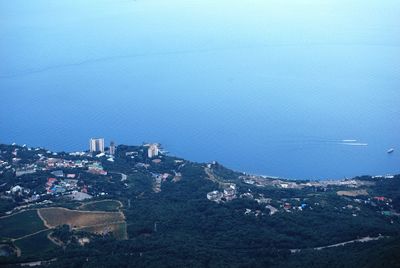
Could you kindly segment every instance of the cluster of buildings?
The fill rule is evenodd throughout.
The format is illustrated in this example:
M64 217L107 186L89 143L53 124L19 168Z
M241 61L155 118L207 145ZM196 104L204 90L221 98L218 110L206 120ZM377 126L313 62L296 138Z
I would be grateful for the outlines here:
M18 177L27 174L32 174L36 172L36 168L35 164L27 164L15 170L16 176Z
M67 179L69 178L62 179L52 178L48 178L47 182L46 183L46 190L47 194L53 194L51 195L59 194L63 194L67 192L76 191L81 190L79 191L86 192L87 194L87 190L86 186L82 187L83 188L78 187L78 180L74 179Z
M79 201L92 198L92 195L88 194L88 190L86 185L85 185L81 187L77 185L78 181L76 180L71 180L69 179L52 181L50 177L49 180L47 184L46 183L47 189L47 193L50 195L54 195L59 196L61 195L73 200L77 200Z
M40 155L40 159L35 162L36 163L18 165L15 169L16 176L22 176L22 175L34 173L38 171L47 171L57 169L77 169L77 168L82 169L88 168L88 171L95 171L91 173L94 173L103 175L107 175L100 163L96 161L88 160L69 160L61 158L56 158L52 157L48 158L44 155ZM63 172L60 170L56 171L59 172Z
M299 198L285 199L277 200L274 202L276 206L276 207L272 206L271 203L272 199L268 198L265 198L262 194L258 197L253 199L258 202L257 203L261 205L265 205L265 209L269 210L268 215L272 216L280 211L285 212L302 211L307 208L313 209L311 207ZM265 215L267 214L260 210L256 210L246 209L245 214L246 215L252 215L256 216Z
M44 185L44 192L37 192L19 185L12 185L10 189L4 192L1 198L6 198L23 201L26 203L34 202L38 202L43 199L47 199L49 195L52 196L65 196L77 200L87 199L92 197L88 194L88 187L82 184L78 185L77 175L72 171L75 169L98 175L107 175L107 174L100 162L93 159L92 152L74 152L67 155L54 153L40 148L30 148L25 146L13 148L12 151L8 150L0 152L0 174L9 169L18 177L28 174L46 171L51 173ZM104 139L91 139L91 151L104 151ZM110 149L110 153L115 154L115 144L111 142ZM8 186L4 183L3 187ZM8 159L11 159L10 164Z
M91 198L91 196L87 194L87 185L79 186L78 181L75 174L65 174L60 170L58 170L51 173L55 177L49 177L46 182L44 186L45 192L35 192L30 189L17 185L11 187L10 190L4 192L6 195L1 197L12 199L18 198L26 203L38 202L41 200L46 199L50 196L62 196L71 197L71 198L79 192L81 193L85 193L85 198Z
M30 194L30 189L24 188L18 185L11 187L9 191L6 191L6 194L9 194L17 196L22 196Z
M110 156L114 156L116 152L116 147L115 142L111 141L107 152L106 152L105 147L105 142L104 138L91 138L89 141L89 149L90 153L95 154L104 154L108 153ZM160 144L156 143L149 143L151 144L146 144L143 146L147 147L147 154L148 158L154 158L160 155ZM135 154L131 156L135 157Z
M276 179L278 178L272 178L263 176L249 175L244 175L246 176L241 176L239 177L243 182L247 184L252 185L259 187L265 187L269 186L287 189L301 189L308 186L313 186L311 185L307 185L303 183L289 182L291 181Z
M101 175L107 175L107 170L106 172L100 162L93 162L87 166L88 168L88 172L92 174Z
M31 174L40 171L45 171L55 169L64 169L87 168L90 173L102 175L107 175L107 173L102 167L100 162L90 160L86 159L80 160L75 160L65 159L61 157L54 153L47 151L47 154L39 153L37 155L38 159L34 163L28 164L21 164L17 165L20 160L20 158L15 157L13 162L15 171L17 177L27 174ZM91 138L90 141L90 153L80 152L73 152L68 154L71 156L88 157L92 157L92 153L100 153L100 155L95 155L98 157L105 155L104 146L104 138ZM111 141L109 149L109 156L113 156L116 151L116 147L114 142ZM4 165L8 165L8 162L0 160L0 166ZM18 149L17 149L13 153L16 157ZM9 168L13 167L10 164ZM51 157L48 157L50 153Z
M50 201L52 197L58 197L69 198L75 200L81 200L92 198L92 195L100 196L107 195L107 193L101 192L96 193L96 188L87 181L84 182L81 178L84 172L103 176L108 174L102 164L102 160L114 161L114 156L117 150L116 144L112 141L107 149L103 138L91 138L89 141L89 150L85 152L57 153L40 148L30 148L25 146L5 147L0 152L0 174L9 171L19 177L29 174L40 172L40 177L46 176L45 182L38 182L38 184L32 187L26 188L25 184L13 184L12 181L4 183L0 186L2 190L0 194L0 198L13 200L21 204L20 208L46 201ZM154 143L145 145L145 148L140 148L146 157L154 161L161 160L159 157L161 153L159 144ZM153 190L157 192L161 191L161 184L170 177L177 181L183 176L178 172L174 176L166 173L162 174L153 174L154 177ZM127 152L127 157L137 157L140 152L135 151L133 152ZM151 165L143 163L147 169ZM87 192L90 188L90 194Z
M82 200L92 198L92 196L88 194L88 186L84 184L80 184L76 174L74 173L69 173L65 174L62 170L56 170L50 173L55 177L49 177L45 185L46 193L41 195L42 196L46 195L57 196L64 196L76 200ZM76 197L79 196L79 198Z
M105 148L105 142L104 138L91 138L89 141L89 149L90 153L106 153ZM108 150L109 155L113 156L114 154L115 156L116 148L115 142L111 141Z
M83 168L90 162L87 160L68 160L61 158L50 158L42 157L41 163L42 162L45 164L46 168L45 170L50 170L56 168L67 168L71 169L78 168Z
M211 201L219 203L219 202L226 201L231 201L236 198L237 198L237 192L236 185L233 183L228 183L224 185L224 189L221 191L216 190L211 192L207 193L207 199Z
M271 216L280 211L285 212L302 211L307 208L313 209L305 202L306 199L295 198L287 199L282 199L273 201L272 198L268 198L263 195L264 194L254 193L249 188L247 192L241 193L238 197L245 199L250 199L255 201L261 206L257 209L252 209L248 208L244 211L244 215L251 215L256 217L267 214ZM207 199L216 203L231 201L237 198L238 192L236 185L232 183L220 183L220 186L224 189L221 191L215 190L207 193ZM273 180L258 176L242 176L241 178L245 183L258 186L264 186L268 185L280 188L298 188L297 186L293 186L291 182L287 182L276 179ZM287 186L283 185L280 184L287 184ZM266 210L262 209L263 206Z
M302 189L306 187L320 187L325 188L329 186L343 186L353 188L358 188L364 186L371 186L375 183L373 181L361 180L354 179L338 180L326 180L303 182L298 182L279 179L270 177L253 175L244 175L239 177L244 183L255 186L260 187L265 187L269 186L286 189ZM393 176L386 176L384 177L380 176L372 178L393 178Z
M17 158L18 148L17 148L13 150L12 155L13 156L10 162L10 159L3 158L3 154L7 154L9 152L5 151L0 151L0 174L2 174L6 171L11 170L15 170L14 167L17 163L18 164L21 159L19 158Z
M84 160L72 160L64 159L56 153L49 151L44 152L42 148L29 148L24 145L24 148L29 151L41 151L36 154L37 157L34 163L26 164L20 164L21 158L18 157L19 148L15 148L12 153L13 157L11 163L0 158L0 174L7 169L14 169L16 173L16 176L20 176L34 173L39 170L45 171L57 168L84 168L88 167L92 173L106 175L106 173L102 167L91 163L94 161ZM107 151L106 150L104 138L91 138L89 141L89 152L73 152L69 153L70 156L81 157L88 157L89 158L95 156L98 158L106 156L109 161L113 162L117 148L115 142L111 141ZM156 143L152 143L150 144L146 144L148 158L155 158L160 155L160 144ZM137 156L137 152L126 153L133 158ZM157 161L157 159L152 160Z

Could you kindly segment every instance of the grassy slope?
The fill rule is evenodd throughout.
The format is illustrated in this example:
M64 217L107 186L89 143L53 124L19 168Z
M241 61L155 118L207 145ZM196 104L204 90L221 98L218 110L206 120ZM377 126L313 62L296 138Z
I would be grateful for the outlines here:
M80 207L80 210L97 211L118 211L118 210L120 207L121 206L119 202L114 200L106 200L102 201L98 201L85 204Z
M42 253L49 252L57 248L57 246L50 241L47 237L47 235L52 231L48 231L42 232L32 236L19 240L14 242L17 247L21 249L22 255L23 256L35 256L38 252Z
M23 236L28 235L41 230L46 229L42 221L37 214L37 210L29 210L31 211L26 211L7 217L0 218L0 237L14 238L18 238Z

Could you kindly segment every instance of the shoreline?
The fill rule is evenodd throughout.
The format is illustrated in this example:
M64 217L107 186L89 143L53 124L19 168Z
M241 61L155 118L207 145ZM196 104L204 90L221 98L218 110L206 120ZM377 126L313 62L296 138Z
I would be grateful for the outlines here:
M385 175L379 174L380 175L374 174L366 174L350 176L344 176L341 178L331 178L327 177L319 178L301 178L287 177L276 175L271 175L259 174L251 172L239 171L233 168L224 166L236 172L245 174L247 175L260 177L279 180L294 181L322 181L326 182L333 181L343 181L355 178L355 177L368 176L375 178L382 177L382 178L394 176L400 174L400 170L397 172L385 173ZM67 154L79 152L80 153L87 153L88 151L71 150L71 151L67 150L55 151L49 149L43 146L31 147L26 144L21 145L14 142L9 144L0 142L0 145L12 146L16 146L29 148L32 150L38 149L42 149L48 151L52 153L56 153L57 155L62 152ZM190 160L182 157L171 154L169 154L170 156L184 159L184 160L192 162L203 163L205 164L210 162L202 161L198 161L200 162ZM140 145L134 145L120 144L118 145L131 146L142 146Z

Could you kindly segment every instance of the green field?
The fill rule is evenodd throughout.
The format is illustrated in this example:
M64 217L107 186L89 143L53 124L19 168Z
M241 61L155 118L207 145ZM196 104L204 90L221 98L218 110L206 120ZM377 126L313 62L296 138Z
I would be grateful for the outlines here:
M11 244L0 244L0 257L5 257L14 256L16 255L16 251L15 247Z
M44 253L48 252L53 251L58 247L50 241L47 237L47 236L51 231L52 230L48 230L20 240L14 242L14 243L21 251L22 256L34 256L39 253L43 254Z
M80 207L81 210L94 211L118 211L121 206L120 202L119 201L111 200L104 200L102 201L96 201L84 204Z
M42 221L37 214L37 210L29 210L7 217L0 218L0 238L17 238L34 233L41 230L46 229Z

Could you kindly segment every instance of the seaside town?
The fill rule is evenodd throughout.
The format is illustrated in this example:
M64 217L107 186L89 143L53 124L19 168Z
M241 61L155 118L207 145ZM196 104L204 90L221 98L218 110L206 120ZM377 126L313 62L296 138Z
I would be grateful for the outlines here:
M400 201L395 187L400 179L399 175L364 176L340 180L292 180L233 171L214 161L210 163L197 163L169 155L159 143L144 143L139 146L117 145L113 141L106 147L104 138L91 138L87 151L69 152L55 152L42 148L16 145L0 145L0 224L1 230L0 255L33 258L28 254L32 241L37 241L37 234L48 234L41 243L49 250L45 254L51 256L53 248L65 248L73 244L77 247L85 247L100 238L110 241L128 240L137 237L149 237L170 228L183 219L187 222L193 221L191 214L206 210L216 217L229 215L230 219L241 222L271 224L274 229L274 222L297 221L301 222L329 217L335 221L352 219L362 226L366 218L380 223L379 229L367 224L354 241L377 241L391 236L400 223ZM301 254L302 248L290 247L291 254ZM350 243L354 240L341 242L333 239L332 246ZM25 225L32 216L38 227ZM13 230L13 225L22 226L17 233ZM313 242L316 249L326 248ZM281 230L293 231L289 225ZM185 206L193 207L187 212ZM153 214L154 209L158 214Z
M108 195L107 191L100 191L90 183L90 175L95 176L102 176L109 179L117 174L109 174L103 166L102 162L114 162L116 150L116 145L112 141L106 151L104 138L91 138L89 144L89 150L81 152L61 153L61 154L40 148L32 148L25 145L21 146L15 144L5 147L9 150L0 150L0 175L15 177L15 179L5 182L0 185L0 199L5 200L12 200L21 205L12 210L7 212L9 214L17 210L36 204L51 203L54 198L62 198L80 201ZM160 153L160 144L144 144L142 148L146 149L147 157L155 163L160 163L160 159L156 158ZM32 188L18 183L19 179L28 175L33 176L38 175L43 183L40 185L36 184L38 179L33 179ZM170 176L170 174L160 174L151 172L154 179L154 192L160 191L161 186L161 182ZM132 151L125 154L127 158L133 159L138 156L139 151ZM150 164L138 162L134 167L145 169L149 168ZM128 178L125 174L120 174L122 183ZM174 179L179 181L180 173L176 171Z
M352 211L352 216L356 217L362 209L362 205L376 208L382 215L389 216L400 216L400 213L394 209L392 202L393 200L384 196L371 196L365 188L372 187L375 185L374 180L385 179L394 179L393 175L378 176L374 176L369 180L354 179L342 180L309 181L305 182L299 181L291 181L263 176L250 175L245 174L238 177L245 184L262 188L270 187L276 189L289 190L293 189L297 190L306 189L312 189L316 192L327 192L337 189L334 193L338 196L342 197L348 203L341 207L336 207L337 210L348 211ZM247 192L238 193L236 184L232 183L223 183L220 191L216 190L212 191L207 194L207 199L216 203L227 202L231 201L236 198L243 198L253 200L259 204L264 205L267 212L258 209L254 210L247 208L243 214L256 216L265 215L271 216L280 211L285 212L300 212L306 209L313 210L311 209L325 206L319 202L314 202L315 198L310 198L319 194L310 194L306 197L298 197L274 199L265 197L264 194L257 193L256 189L248 189ZM210 163L207 167L211 168Z
M81 152L61 153L61 154L40 148L32 148L25 145L21 146L14 145L6 147L12 151L0 150L0 176L11 172L16 179L0 184L0 198L4 200L13 200L19 205L7 212L9 214L21 209L37 204L50 203L55 199L63 199L80 201L90 199L94 197L105 197L109 195L106 188L96 187L90 176L100 176L110 181L117 177L121 188L131 187L126 183L128 175L115 171L110 172L103 167L105 163L114 163L118 148L113 141L107 149L103 138L92 138L89 142L89 150ZM345 187L345 189L337 190L336 194L346 199L348 204L338 209L345 210L352 210L356 217L361 204L378 207L383 215L399 215L393 208L391 199L384 196L372 196L364 189L375 185L374 180L385 179L394 179L393 175L375 176L369 180L351 179L341 180L297 181L253 175L242 173L237 177L237 181L225 180L214 173L214 167L219 164L215 162L203 166L206 178L214 182L219 188L207 193L206 198L213 202L220 203L229 202L238 198L250 199L264 205L265 211L246 209L243 214L250 215L272 215L280 211L284 212L301 211L321 205L317 202L311 203L309 197L298 197L274 199L256 191L257 189L272 188L285 190L302 189L309 189L325 192L332 188ZM183 177L179 170L188 163L181 159L174 159L172 170L161 170L153 167L162 164L164 154L159 143L148 143L134 150L124 152L123 157L135 161L133 171L144 170L152 179L152 189L154 193L161 193L164 181L179 182ZM18 178L36 174L41 177L42 185L35 184L32 188L22 184L18 184ZM252 189L246 189L246 185L257 187Z

